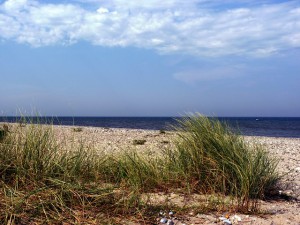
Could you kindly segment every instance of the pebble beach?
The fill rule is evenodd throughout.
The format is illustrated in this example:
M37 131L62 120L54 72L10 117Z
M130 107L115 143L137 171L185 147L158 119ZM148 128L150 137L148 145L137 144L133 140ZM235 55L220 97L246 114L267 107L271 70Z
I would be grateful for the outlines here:
M237 224L270 225L282 225L287 224L296 225L300 225L300 138L267 137L261 136L244 136L245 140L250 143L258 143L264 146L270 155L278 159L278 171L282 176L279 186L280 187L278 191L282 198L273 199L259 202L261 213L253 215L249 215L237 213L211 212L208 214L200 214L192 211L184 215L176 216L171 220L176 224L180 225L205 224ZM52 128L58 139L63 141L68 145L82 143L93 148L100 153L116 153L129 150L135 150L143 154L155 156L159 154L163 154L164 150L174 147L173 143L176 133L171 131L116 128L86 127L64 126L53 125ZM175 193L171 193L167 198L172 204L180 206L183 204L194 204L197 200L197 195L193 196L188 200ZM165 201L166 197L163 193L157 193L155 199ZM162 217L168 215L169 212L162 212L165 214L157 217L156 224L160 224ZM12 127L17 128L17 123Z
M270 153L270 154L278 159L278 170L283 176L280 183L280 191L278 192L290 200L279 199L275 200L261 201L260 203L263 214L259 215L252 215L234 214L230 215L232 224L279 225L287 224L300 225L300 158L300 138L263 137L251 136L244 136L245 140L251 143L255 142L263 145ZM134 129L112 128L104 128L84 127L76 128L68 126L54 126L55 133L59 136L63 136L70 140L75 142L80 140L90 144L101 152L115 152L133 149L149 155L157 154L161 154L164 149L173 147L172 142L175 132L166 131ZM176 224L226 224L220 219L223 215L218 213L207 214L195 214L192 212L184 218L174 220ZM142 140L144 144L135 144L135 140ZM173 195L175 203L181 196ZM240 221L235 221L234 216L240 219Z

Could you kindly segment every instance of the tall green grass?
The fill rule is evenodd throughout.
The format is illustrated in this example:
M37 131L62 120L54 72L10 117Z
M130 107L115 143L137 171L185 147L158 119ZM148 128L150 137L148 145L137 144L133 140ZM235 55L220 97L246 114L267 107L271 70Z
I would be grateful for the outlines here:
M170 163L170 168L177 172L178 176L185 180L186 184L191 188L191 191L198 191L202 193L216 193L233 196L237 198L239 206L248 209L252 199L263 199L275 185L279 178L278 174L276 171L277 163L276 159L273 159L263 147L254 143L250 144L246 143L243 137L234 133L227 124L214 119L210 119L199 114L195 114L178 120L179 126L175 127L178 136L175 141L176 149L168 152Z
M75 213L77 211L97 212L101 215L101 219L111 217L115 211L129 210L138 206L139 202L132 199L138 199L138 193L128 189L120 189L117 193L115 188L119 188L117 182L108 184L106 182L106 167L109 161L113 163L113 158L99 153L80 142L73 145L64 145L64 140L59 140L55 134L52 126L31 123L21 127L16 126L3 138L0 144L0 224L28 224L29 222L46 223L50 224L65 220L69 223L78 223ZM108 181L114 181L111 177Z
M106 182L115 183L119 185L123 185L125 187L129 187L133 188L142 192L147 192L152 191L156 189L162 189L166 186L165 181L167 176L163 160L160 158L150 158L141 154L139 154L135 151L128 151L118 155L109 156L106 161L102 164L99 172L102 176L102 180L105 180Z
M56 178L65 181L69 181L88 178L88 179L96 177L97 162L94 158L92 150L86 148L83 144L79 144L76 148L71 150L67 149L55 138L52 127L48 127L38 124L31 124L26 127L15 129L12 134L6 136L1 145L1 149L0 160L1 160L0 171L3 180L10 182L18 182L18 186L26 184L30 181L43 181L49 178Z
M13 224L44 223L53 224L63 222L75 224L94 222L100 224L118 223L119 218L131 216L136 219L148 215L147 210L151 208L141 197L144 193L184 191L191 193L214 194L218 196L231 196L235 200L231 204L247 210L251 208L255 199L262 198L274 187L278 178L276 171L276 163L261 146L254 144L250 145L246 143L242 137L234 134L227 125L216 120L212 120L198 114L183 118L175 129L177 135L174 141L174 148L167 149L164 153L153 157L129 149L123 153L113 154L96 151L92 146L88 146L82 141L76 144L66 144L66 138L55 135L54 127L50 125L46 126L28 121L21 126L15 126L9 131L4 134L0 144L0 224ZM106 218L112 218L109 222Z

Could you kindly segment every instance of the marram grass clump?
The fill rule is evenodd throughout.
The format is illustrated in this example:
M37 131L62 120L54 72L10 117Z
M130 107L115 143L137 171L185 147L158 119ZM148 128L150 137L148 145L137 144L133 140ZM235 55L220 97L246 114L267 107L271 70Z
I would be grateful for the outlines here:
M55 138L53 130L51 126L46 126L39 124L30 124L25 127L15 129L2 141L0 148L1 151L0 156L0 174L5 181L17 182L18 186L25 185L30 181L34 182L39 181L43 182L49 178L57 178L68 182L77 179L81 179L95 177L95 173L97 166L97 161L93 159L94 152L83 144L78 145L71 150L69 149L65 149L61 142Z
M217 120L208 118L199 114L195 114L178 120L179 125L175 127L177 134L177 138L175 141L176 149L168 151L170 168L175 171L179 179L184 179L186 183L192 191L198 191L202 193L216 193L233 196L237 198L239 206L244 207L248 209L252 199L263 199L275 185L278 181L279 177L276 171L277 161L271 157L263 147L257 144L248 144L243 137L232 132L228 125Z
M89 147L84 143L79 143L72 145L65 145L64 137L60 136L61 141L55 135L53 126L29 123L25 126L14 126L11 132L7 133L0 144L0 224L61 224L62 221L68 224L88 223L93 221L97 224L101 224L105 218L112 218L120 212L127 213L139 205L139 192L132 192L131 188L123 189L117 183L106 183L104 171L105 165L109 165L108 161L112 161L112 158L100 153ZM77 214L84 212L88 215ZM107 220L107 225L111 222Z

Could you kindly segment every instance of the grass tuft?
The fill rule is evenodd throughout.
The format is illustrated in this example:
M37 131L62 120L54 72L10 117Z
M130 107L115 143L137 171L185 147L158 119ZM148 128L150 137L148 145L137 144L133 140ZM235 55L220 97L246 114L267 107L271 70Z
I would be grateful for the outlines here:
M175 141L176 149L168 152L171 169L177 172L178 176L184 179L191 191L198 191L202 193L220 193L224 195L230 195L237 198L239 206L248 210L251 202L253 207L256 203L250 200L255 199L263 199L275 185L279 178L276 171L277 161L271 157L263 147L257 144L248 145L241 136L234 134L226 123L223 123L215 119L210 119L199 114L195 114L178 120L179 125L175 129L179 135Z

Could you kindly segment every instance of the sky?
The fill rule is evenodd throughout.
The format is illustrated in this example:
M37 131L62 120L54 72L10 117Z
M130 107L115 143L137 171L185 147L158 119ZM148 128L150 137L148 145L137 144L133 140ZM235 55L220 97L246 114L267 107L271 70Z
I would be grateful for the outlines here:
M5 116L22 114L39 113L44 116L176 116L191 112L197 112L212 116L275 116L300 117L300 1L258 0L92 0L0 0L0 115Z

